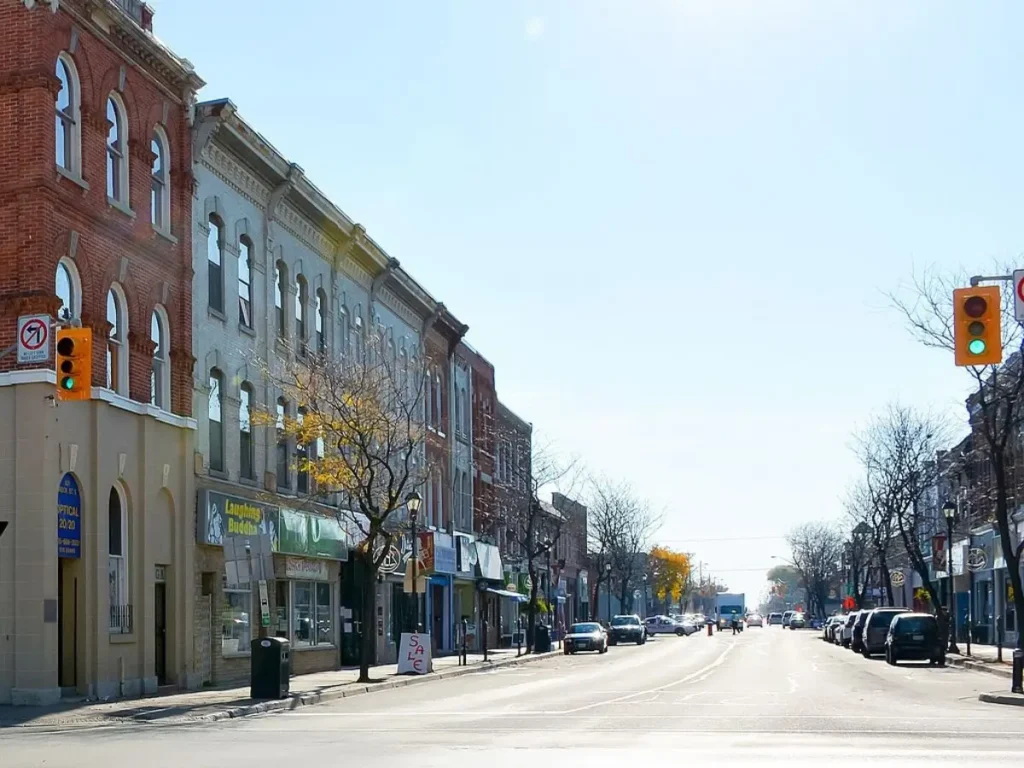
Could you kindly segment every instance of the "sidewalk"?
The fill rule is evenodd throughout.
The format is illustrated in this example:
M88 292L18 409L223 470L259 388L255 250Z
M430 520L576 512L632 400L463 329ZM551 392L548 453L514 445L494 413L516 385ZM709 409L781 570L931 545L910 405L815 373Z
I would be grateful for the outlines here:
M996 646L971 643L971 656L966 656L966 643L958 643L961 654L947 654L947 663L952 666L986 672L1007 678L1011 678L1013 648L1004 646L1002 650L1002 662L998 661L998 651Z
M240 687L211 689L105 702L79 700L63 702L51 707L22 707L0 706L0 727L32 727L50 729L135 723L179 723L211 721L295 708L340 698L446 678L553 657L553 653L517 657L515 648L489 651L487 663L479 653L469 653L467 666L461 668L457 655L433 659L434 672L423 676L408 675L398 676L396 664L371 667L372 683L357 683L358 667L291 677L289 697L279 700L256 700L249 698L249 684Z

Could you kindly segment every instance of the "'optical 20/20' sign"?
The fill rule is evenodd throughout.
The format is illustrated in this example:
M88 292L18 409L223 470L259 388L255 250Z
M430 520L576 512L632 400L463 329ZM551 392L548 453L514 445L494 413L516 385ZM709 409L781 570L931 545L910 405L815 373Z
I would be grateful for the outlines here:
M58 557L63 558L80 558L81 548L81 501L80 490L76 479L72 474L68 473L63 476L59 487L57 501L57 513Z

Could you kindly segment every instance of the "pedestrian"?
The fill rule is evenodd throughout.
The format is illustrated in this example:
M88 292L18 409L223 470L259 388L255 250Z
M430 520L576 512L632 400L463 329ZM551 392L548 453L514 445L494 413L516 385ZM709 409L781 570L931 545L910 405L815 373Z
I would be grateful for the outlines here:
M738 631L738 627L739 623L737 615L734 611L731 620L732 633L735 635Z

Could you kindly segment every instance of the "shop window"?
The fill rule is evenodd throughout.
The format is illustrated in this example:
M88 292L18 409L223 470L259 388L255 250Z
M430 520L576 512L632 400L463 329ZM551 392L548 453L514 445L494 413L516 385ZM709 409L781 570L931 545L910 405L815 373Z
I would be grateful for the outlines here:
M251 614L251 591L246 588L228 588L225 581L221 613L222 635L222 654L246 653L250 650L251 630L250 620Z
M334 622L331 607L331 584L327 582L296 581L292 582L280 582L278 589L278 632L287 634L295 648L334 644ZM288 588L290 584L291 624L287 624L289 600Z
M331 587L329 583L319 582L315 584L316 644L333 644L333 625L331 609Z

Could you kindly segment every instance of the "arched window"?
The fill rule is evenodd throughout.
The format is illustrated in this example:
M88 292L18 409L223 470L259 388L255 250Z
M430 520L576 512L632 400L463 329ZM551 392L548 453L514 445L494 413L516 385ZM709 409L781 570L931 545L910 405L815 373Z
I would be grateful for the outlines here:
M128 206L128 146L127 123L124 108L118 97L112 94L107 98L106 115L108 123L107 148L107 195L110 200Z
M308 299L308 286L305 278L301 275L297 275L295 284L296 290L295 308L296 328L296 346L303 354L305 351L305 343L307 336L306 314Z
M209 451L209 467L211 471L224 472L224 448L222 415L223 411L223 374L215 368L210 371L209 383L208 412L210 453Z
M170 159L166 134L161 126L156 126L151 143L151 147L154 157L151 175L151 220L154 227L166 232L170 232L170 177L169 173Z
M169 350L169 340L167 318L164 308L159 306L154 309L151 319L151 339L155 344L152 360L151 375L151 403L161 409L169 410L170 403Z
M278 335L284 340L287 336L286 314L284 308L284 299L287 293L287 266L280 260L275 263L275 306L277 317Z
M56 63L56 75L60 82L60 86L55 105L56 110L55 125L56 157L57 165L77 177L81 175L80 87L77 72L73 61L67 53L60 53Z
M251 424L251 413L253 389L249 382L243 382L240 387L239 400L239 436L240 458L240 477L248 479L255 479L254 452Z
M223 292L222 252L224 243L223 238L223 222L215 215L211 214L209 218L209 232L207 240L208 264L208 304L210 308L218 312L224 312Z
M284 398L278 398L276 406L276 426L277 430L276 461L277 487L282 490L290 490L290 482L288 468L288 442L285 430L287 403Z
M81 312L81 284L78 272L74 262L65 257L60 260L57 267L55 279L55 293L62 303L58 313L58 318L66 320L79 317Z
M126 634L132 631L129 583L128 578L129 546L129 535L127 509L124 496L118 487L114 485L111 489L108 499L108 572L110 617L109 630L111 634Z
M249 238L243 235L239 241L238 266L239 323L244 327L252 328L252 301L253 297L252 288L252 244Z
M326 322L327 302L326 295L323 289L318 289L316 295L316 318L315 316L317 352L322 355L326 353L327 349L326 332Z
M128 348L126 342L128 335L128 324L125 297L121 286L114 282L108 292L106 314L106 319L111 326L108 337L107 348L107 372L106 387L126 397L129 391L128 362Z
M350 341L349 315L346 307L342 304L339 308L339 342L338 340L339 353L344 357L348 357L351 352L349 345Z
M296 448L297 484L297 489L298 493L309 494L309 482L308 461L309 455L308 446L304 443L297 441ZM297 410L297 423L301 425L304 421L306 413L305 409L301 407Z

